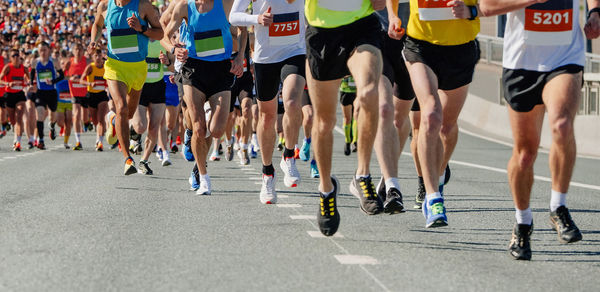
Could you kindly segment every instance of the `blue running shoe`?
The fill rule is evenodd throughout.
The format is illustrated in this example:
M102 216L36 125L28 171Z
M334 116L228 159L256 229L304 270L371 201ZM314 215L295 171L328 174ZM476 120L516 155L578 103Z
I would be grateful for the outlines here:
M192 191L196 191L198 190L200 186L199 181L199 174L198 169L196 164L191 172L189 179L190 189Z
M310 145L312 144L305 139L302 145L300 150L299 157L302 161L308 161L310 158Z
M187 129L185 130L184 139L184 151L183 149L184 156L187 161L193 162L195 159L193 153L191 149L191 141L192 135L193 133L191 129Z
M158 148L158 151L156 151L156 155L159 161L162 161L163 159L163 153L161 148Z
M423 203L422 211L426 219L426 228L440 227L448 225L447 220L446 211L444 206L444 202L443 198L436 198L428 201L426 198Z
M312 178L318 178L320 177L316 162L314 159L313 159L310 164L310 174Z
M253 144L250 144L250 150L249 152L250 158L254 159L257 158L257 152L256 152Z

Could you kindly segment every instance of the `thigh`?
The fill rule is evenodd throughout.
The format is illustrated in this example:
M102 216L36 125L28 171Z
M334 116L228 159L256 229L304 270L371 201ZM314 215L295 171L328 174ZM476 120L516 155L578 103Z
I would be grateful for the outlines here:
M183 99L185 101L187 108L190 112L188 116L195 121L204 120L205 115L204 114L204 104L206 100L205 94L193 86L184 84L183 87L184 92Z
M438 95L438 83L436 75L430 67L424 63L418 62L411 63L407 61L407 67L410 74L411 80L417 99L419 107L419 111L426 108L430 111L436 106L440 106L441 111L441 106Z
M512 130L515 149L537 149L540 143L541 129L542 128L545 111L545 107L542 105L538 105L528 112L518 112L509 107L508 108L510 122Z
M150 128L154 128L160 125L164 117L166 107L164 103L159 103L155 104L151 104L149 107L149 118L150 116L149 124Z
M456 124L457 120L465 102L468 92L468 84L453 90L439 90L438 92L442 106L444 124Z
M377 47L367 44L358 46L350 57L347 62L348 67L355 81L357 89L365 88L367 86L378 86L378 82L383 70L383 64L381 52Z
M548 117L550 122L565 118L571 121L573 121L578 110L581 99L582 76L582 72L573 74L569 73L560 74L552 77L546 84L543 90L542 97L548 113Z
M309 91L311 94L311 101L313 105L314 115L316 119L335 119L337 107L337 94L341 83L341 79L325 81L319 81L314 79L311 72L307 70L307 82Z
M107 82L109 91L115 107L118 111L123 108L127 107L127 86L124 82L109 79Z

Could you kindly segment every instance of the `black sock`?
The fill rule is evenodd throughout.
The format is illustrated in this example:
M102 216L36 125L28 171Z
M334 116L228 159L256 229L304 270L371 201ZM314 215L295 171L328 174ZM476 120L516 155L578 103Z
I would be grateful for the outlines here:
M44 125L43 121L37 121L37 125L38 135L40 139L40 141L43 141L44 133Z
M294 149L291 149L285 148L283 154L284 158L293 158L295 156Z
M424 181L422 176L419 176L418 179L420 185L424 184Z
M56 123L55 122L51 122L50 125L51 128L54 128Z
M262 174L269 175L273 176L274 174L274 169L272 164L267 166L263 165L262 171L264 173Z

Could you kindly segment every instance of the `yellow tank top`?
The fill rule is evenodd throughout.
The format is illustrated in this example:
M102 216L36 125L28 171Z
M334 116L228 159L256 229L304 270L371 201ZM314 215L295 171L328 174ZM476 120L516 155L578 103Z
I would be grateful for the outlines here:
M453 18L452 9L446 5L450 0L410 0L410 16L407 33L410 37L438 45L459 45L467 43L475 39L480 30L480 22L478 17L474 20ZM477 4L477 0L464 0L464 3L469 6L473 6Z
M343 26L354 22L370 15L374 12L372 5L370 0L305 0L305 15L308 22L312 27L329 28L333 28Z
M94 64L96 63L91 63L92 72L88 75L86 76L87 80L88 83L94 82L96 83L94 87L88 86L87 88L88 92L94 93L98 93L103 91L105 90L107 85L106 81L103 77L105 71L104 67L100 68L99 68Z

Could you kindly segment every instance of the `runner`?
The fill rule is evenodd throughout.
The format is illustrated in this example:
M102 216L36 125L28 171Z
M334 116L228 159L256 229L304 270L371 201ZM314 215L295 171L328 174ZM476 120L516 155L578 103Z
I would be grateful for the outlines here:
M75 130L76 145L73 148L73 150L82 150L82 146L80 138L84 126L83 123L86 112L84 110L88 108L87 97L86 99L87 91L87 87L85 83L80 83L80 79L82 78L84 71L87 66L87 61L84 55L83 47L80 43L76 43L73 49L73 55L67 64L67 70L64 74L68 77L70 90L73 100L73 123ZM115 0L106 0L110 2ZM93 52L89 52L91 56Z
M312 140L311 137L313 122L313 111L312 104L308 90L306 85L303 94L302 108L303 116L303 132L305 136L303 143L300 149L299 157L302 161L306 161L310 160L310 156L311 144ZM314 156L310 162L310 178L319 178L319 173Z
M347 157L353 152L357 152L357 125L356 123L358 118L359 108L354 105L354 102L356 98L356 85L351 75L350 75L343 78L339 88L340 96L340 105L342 110L345 141L344 148L344 153Z
M426 1L410 0L410 16L407 32L407 36L402 53L420 106L421 116L419 136L412 138L417 140L417 150L427 195L423 203L423 213L426 219L426 227L439 227L448 225L443 196L444 171L456 144L458 137L457 119L468 92L468 86L472 80L475 66L479 58L479 47L475 38L479 30L479 19L477 15L477 0L453 1ZM399 29L400 20L396 13L389 16L391 31ZM394 0L391 7L398 7L398 0ZM456 56L449 59L445 56Z
M174 53L181 62L185 62L181 68L185 102L188 107L189 117L193 126L193 133L191 144L199 174L200 185L196 193L200 195L210 195L212 190L206 167L206 161L208 150L207 142L212 137L217 138L223 135L229 110L230 94L230 89L233 82L233 73L238 73L243 69L231 63L232 41L229 22L226 17L231 9L232 0L194 1L187 2L181 1L174 8L170 22L166 29L168 38L171 43L166 49ZM184 19L187 24L187 28L183 30L185 42L185 49L172 39L173 34L179 29ZM204 102L209 102L212 114L209 123L205 119Z
M98 47L96 43L106 22L108 41L108 58L105 64L105 70L104 77L107 81L108 89L116 109L116 113L112 112L107 113L109 127L107 137L108 144L115 144L115 134L121 146L122 153L125 159L124 174L129 175L137 172L134 161L129 152L129 121L133 116L138 105L142 88L146 78L147 66L145 60L148 48L148 38L158 40L162 38L163 32L159 22L159 15L148 0L104 0L98 6L94 24L91 31L91 41L88 47L90 54Z
M37 90L35 86L25 86L23 89L26 99L24 117L24 126L25 132L28 137L28 149L32 149L37 147L36 131L37 113L35 102L36 96L36 90ZM23 63L25 74L29 77L33 59L33 55L24 53L23 49L21 52L21 56Z
M30 80L35 80L37 88L37 91L35 95L35 104L37 112L37 120L38 142L37 147L42 150L46 149L44 141L44 120L49 109L54 116L57 109L58 94L54 85L58 82L64 79L64 74L60 68L60 64L55 64L50 58L50 50L49 45L45 42L41 42L38 46L38 51L40 56L34 63L30 75ZM55 140L54 126L54 122L51 123L51 139ZM56 119L51 117L51 121Z
M503 62L503 83L506 101L509 105L509 114L514 142L513 154L508 164L508 179L516 209L516 218L508 253L517 260L531 260L530 236L533 230L532 212L529 206L534 174L533 165L537 155L545 112L548 111L548 121L552 131L552 143L550 147L549 161L552 183L549 218L552 227L558 234L558 240L562 243L572 243L582 239L582 234L572 219L566 204L566 198L576 158L576 144L573 127L575 116L579 108L585 60L585 43L579 22L580 4L578 0L556 1L516 1L510 5L503 1L483 0L481 10L485 16L508 13L504 39ZM600 34L600 2L590 0L586 2L590 9L585 26L585 33L588 39L597 38Z
M360 108L358 119L358 166L350 185L351 193L360 198L360 209L367 214L377 214L383 211L382 203L375 190L370 174L369 166L378 120L378 84L382 69L380 24L373 12L384 7L385 1L367 0L342 1L338 0L307 0L305 9L308 26L306 36L308 64L307 81L314 108L313 139L315 155L320 174L319 194L320 198L320 207L318 215L318 224L322 233L327 236L334 235L339 226L340 216L337 207L337 196L340 186L335 176L331 176L333 138L332 133L336 122L337 94L342 78L350 74L355 78L357 89L357 102Z
M237 153L241 165L248 165L250 161L248 146L250 144L251 124L252 121L251 108L254 96L253 95L254 80L253 75L249 67L251 64L248 31L244 26L241 30L241 35L238 36L238 42L245 41L245 44L241 44L241 47L244 47L243 60L243 76L236 78L236 79L232 88L232 101L235 106L235 101L239 102L239 107L241 115L238 117L240 136L238 140L239 149Z
M10 128L10 124L8 123L5 98L5 87L1 86L0 87L0 138L3 138L7 133L7 132ZM0 56L0 68L4 68L5 64L4 59L4 57Z
M13 151L21 151L21 139L23 132L23 115L26 99L23 91L25 84L29 84L29 78L25 73L25 69L19 55L19 51L15 49L11 49L9 52L9 63L4 66L0 74L0 78L5 86L5 101L8 114L8 118L11 124L14 125L14 136Z
M251 0L236 0L229 20L234 24L247 26L254 25L254 33L255 37L253 58L256 83L259 117L257 128L259 144L262 150L263 176L263 183L260 194L260 201L264 204L274 204L277 200L275 185L275 171L272 164L273 148L276 135L275 126L277 118L277 94L280 82L283 84L282 95L285 112L283 119L283 136L286 142L282 143L283 157L280 162L280 167L284 174L284 186L289 187L296 187L300 181L300 175L296 166L294 147L297 143L299 132L302 122L302 96L305 85L305 68L306 48L303 39L305 28L305 19L302 15L304 10L303 1L275 0L257 0L252 3L252 16L245 12Z
M104 135L106 131L106 122L105 117L108 111L108 96L106 92L107 83L103 76L105 71L104 66L104 55L101 49L96 49L93 54L92 57L93 62L86 67L80 79L80 83L87 85L87 92L86 102L90 110L92 123L96 126L96 151L103 151Z
M62 80L56 84L56 88L58 92L57 115L57 125L61 128L60 132L64 137L64 144L65 149L71 149L68 143L69 141L72 125L72 100L69 89L69 84L68 80Z

